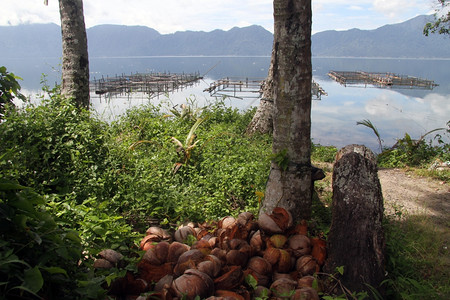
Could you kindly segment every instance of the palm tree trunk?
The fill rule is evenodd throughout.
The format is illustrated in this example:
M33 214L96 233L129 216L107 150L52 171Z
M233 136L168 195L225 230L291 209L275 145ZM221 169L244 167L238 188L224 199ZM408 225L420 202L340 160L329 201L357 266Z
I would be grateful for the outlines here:
M83 4L82 0L59 0L60 16L61 20L62 42L63 51L62 72L62 95L74 101L80 107L89 108L89 65L87 45L87 39L83 11Z
M310 135L311 127L311 82L312 78L311 55L311 0L274 0L274 55L273 72L274 94L274 110L273 154L278 155L286 150L286 165L281 166L272 161L270 173L266 188L265 199L261 208L261 212L271 212L274 207L281 206L289 210L295 219L309 219L311 215L311 167L310 163L311 145Z
M270 66L268 71L268 75L264 82L263 93L258 107L256 112L246 130L247 134L253 134L257 132L264 134L273 132L273 112L274 108L273 83L273 73L274 53L274 49L272 49L271 61Z

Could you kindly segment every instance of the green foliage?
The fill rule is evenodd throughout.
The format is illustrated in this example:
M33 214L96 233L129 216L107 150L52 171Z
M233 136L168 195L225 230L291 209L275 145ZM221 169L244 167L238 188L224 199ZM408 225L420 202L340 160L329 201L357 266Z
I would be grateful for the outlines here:
M421 216L404 216L399 208L397 215L385 219L386 249L386 255L387 259L386 266L387 275L388 279L383 283L387 289L386 298L391 299L447 299L450 295L448 251L446 242L448 239L448 230L444 223L438 226L427 217Z
M324 146L317 144L311 143L312 147L311 158L312 161L327 162L331 163L334 162L337 151L338 151L336 147L332 146Z
M174 168L174 174L178 171L181 166L187 165L192 155L193 151L200 140L196 140L195 132L200 125L205 119L198 118L190 130L187 136L184 144L174 137L171 138L173 143L177 146L176 152L182 157L179 162L175 163Z
M150 106L130 111L122 118L112 125L113 139L117 141L115 148L122 153L123 170L120 174L119 192L112 199L112 205L120 206L120 210L127 211L128 217L138 220L151 217L172 222L186 219L195 220L212 219L246 210L257 212L258 199L254 192L263 190L268 176L270 144L270 136L258 136L249 137L244 134L246 126L251 118L252 112L242 113L219 102L202 109L202 114L193 118L167 117L161 107ZM171 144L176 140L186 140L185 144L178 145L181 151L189 149L189 163L185 164L185 155L179 157ZM130 147L137 140L149 141L136 147ZM182 162L184 166L173 173L173 166ZM136 224L138 228L145 224ZM133 185L126 184L133 181Z
M379 133L378 129L375 126L370 120L366 119L366 120L356 122L357 125L362 125L369 128L373 131L377 138L379 144L380 150L380 151L384 150L382 148L382 140Z
M335 268L334 274L320 273L320 274L326 282L327 288L332 293L326 292L328 291L318 293L321 295L321 299L328 300L346 300L351 299L358 300L369 299L369 292L365 291L357 292L353 292L343 285L339 278L344 274L345 270L344 266L340 266ZM378 291L371 286L367 285L367 287L370 292L370 298L372 299L381 300L382 298ZM338 295L335 293L343 293Z
M16 183L2 178L0 173L0 293L8 298L33 296L51 299L63 298L72 299L72 289L76 288L76 281L74 281L82 251L80 239L75 231L60 227L55 220L44 207L46 200L35 192Z
M444 142L441 135L436 135L435 138L437 145L433 145L431 141L427 142L422 138L418 140L413 140L407 132L403 138L398 140L396 145L391 149L386 150L378 156L378 162L379 166L384 167L393 168L410 166L411 167L422 167L432 163L436 159L440 159L447 162L450 158L450 145Z
M5 113L6 107L8 105L14 106L13 101L16 97L25 102L26 97L20 93L20 85L17 80L20 80L21 78L7 71L6 67L0 65L0 122L3 118Z
M114 186L107 183L114 180L114 174L109 172L113 163L109 159L107 143L108 137L105 124L90 117L88 111L78 110L68 101L62 99L55 94L56 90L48 90L51 96L51 100L43 100L42 104L36 107L31 105L10 112L7 118L7 122L0 123L0 153L6 153L7 157L2 166L10 178L15 178L22 184L33 188L42 193L74 194L79 202L89 197L107 198L114 190Z
M431 33L437 33L446 35L450 35L450 12L448 8L450 3L450 2L446 0L437 0L439 6L436 10L434 17L434 22L429 22L424 26L423 33L426 37Z
M286 171L289 165L288 149L284 149L276 153L272 154L271 157L272 161L279 166L282 170Z
M199 118L201 114L204 109L204 107L200 108L197 106L196 100L197 99L193 96L190 97L186 99L187 104L181 104L179 109L177 109L177 105L173 106L169 111L176 117L182 119L189 119L195 121Z

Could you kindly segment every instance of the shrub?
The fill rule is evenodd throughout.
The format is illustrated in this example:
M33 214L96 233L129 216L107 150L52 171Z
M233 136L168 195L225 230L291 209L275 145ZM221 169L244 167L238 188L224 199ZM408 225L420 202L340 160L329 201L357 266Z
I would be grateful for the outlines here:
M110 170L114 168L114 162L110 162L107 144L108 139L106 125L99 121L90 117L88 111L76 109L73 104L54 95L51 100L43 100L41 105L37 106L30 105L10 112L4 122L0 124L0 153L7 153L7 159L3 166L10 177L18 180L20 184L31 187L42 193L74 194L80 203L88 197L106 198L112 192L114 185L106 183L114 180L113 175Z
M13 100L17 97L19 99L24 101L26 100L25 96L20 93L20 85L17 80L21 79L21 78L7 71L6 67L0 65L0 121L3 119L6 108L6 106L10 105L14 106Z
M431 141L425 141L425 139L413 140L407 132L403 138L398 140L397 144L391 149L386 150L378 156L378 162L379 166L392 168L409 166L412 167L421 167L431 163L436 159L441 159L445 161L450 160L450 145L442 140L441 135L436 135L435 140L437 140L437 145L433 145Z
M264 190L270 164L268 157L271 149L269 136L258 135L251 137L245 135L246 124L250 121L252 112L240 112L234 109L225 107L222 103L216 103L203 109L202 113L191 118L181 117L174 114L169 117L160 107L150 106L130 111L111 126L116 144L115 149L122 154L124 168L120 173L118 192L112 200L122 213L126 212L129 218L144 220L149 217L174 222L186 219L197 221L221 217L230 214L235 214L243 210L251 210L256 212L259 204L255 192ZM191 138L189 154L189 161L185 160L179 145L174 145L172 137L179 141L185 141L187 136ZM205 120L199 124L198 118Z
M75 297L72 291L76 286L75 275L78 271L78 263L81 257L81 241L75 231L62 228L58 226L54 219L44 208L45 200L30 188L26 188L14 182L2 178L0 173L0 282L0 293L10 299L18 298L25 299L21 296L30 295L39 296L48 299L55 299L59 298L70 299Z

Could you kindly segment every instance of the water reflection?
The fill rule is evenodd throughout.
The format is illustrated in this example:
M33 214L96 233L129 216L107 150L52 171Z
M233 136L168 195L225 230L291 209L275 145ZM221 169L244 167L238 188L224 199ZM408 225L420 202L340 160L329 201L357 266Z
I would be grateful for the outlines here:
M313 58L313 76L328 94L319 101L313 101L312 112L312 135L314 142L339 147L352 143L365 144L374 150L378 149L377 139L371 130L363 126L357 126L355 122L368 119L377 127L386 146L391 146L407 132L414 139L435 128L445 127L450 118L450 60L367 59L335 58ZM125 95L121 97L102 98L98 95L92 95L92 106L102 119L111 120L124 113L128 108L149 103L156 104L165 100L169 106L184 103L187 97L195 97L201 106L213 101L208 93L202 92L214 80L228 76L239 77L266 77L271 57L147 57L129 58L91 58L90 65L91 77L111 76L141 72L199 72L207 78L190 88L170 95L152 99L144 94ZM439 86L432 90L359 87L345 87L329 79L327 74L329 70L354 71L359 70L371 72L388 72L413 76L434 80ZM51 85L60 76L57 69L58 59L48 60L37 60L9 61L5 64L9 71L24 78L21 84L27 94L35 94L39 87L41 73L51 72L48 81ZM253 99L243 100L230 98L225 100L226 104L241 109L246 109L259 104ZM446 136L447 143L450 138Z
M323 102L313 102L312 119L312 135L316 142L323 144L330 144L340 147L350 143L366 144L373 149L377 149L377 139L371 130L363 126L356 126L357 121L368 119L376 126L386 146L392 146L398 138L403 138L406 132L413 138L418 138L425 133L435 128L446 127L446 122L450 120L450 95L442 95L434 93L430 93L423 98L404 95L395 90L385 89L357 88L343 88L336 83L324 80L321 85L328 91L329 95Z

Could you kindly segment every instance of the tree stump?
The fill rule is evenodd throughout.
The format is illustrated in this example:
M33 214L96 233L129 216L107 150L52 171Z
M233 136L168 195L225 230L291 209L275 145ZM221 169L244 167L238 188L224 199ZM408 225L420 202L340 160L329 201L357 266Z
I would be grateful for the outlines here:
M369 285L383 293L379 285L385 278L385 260L384 256L385 244L382 222L384 208L381 187L378 177L376 159L371 150L362 145L349 145L340 150L337 155L334 167L332 182L333 192L332 224L329 234L327 245L329 255L324 267L325 272L334 274L337 267L344 266L344 273L340 279L344 286L352 291L367 291L371 296Z

